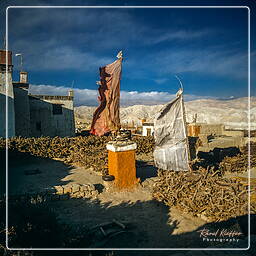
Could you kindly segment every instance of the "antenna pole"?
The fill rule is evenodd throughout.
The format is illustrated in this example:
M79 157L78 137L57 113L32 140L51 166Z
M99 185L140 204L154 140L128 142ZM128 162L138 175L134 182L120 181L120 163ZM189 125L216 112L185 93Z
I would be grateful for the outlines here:
M182 90L183 92L183 85L180 79L176 74L175 76L178 81L179 81L180 85L180 87Z
M17 57L20 57L20 70L22 73L23 69L23 57L22 53L18 53L14 55Z
M6 47L6 36L4 34L3 41L3 48L5 51Z
M21 73L23 70L23 56L21 54L20 58L21 56Z

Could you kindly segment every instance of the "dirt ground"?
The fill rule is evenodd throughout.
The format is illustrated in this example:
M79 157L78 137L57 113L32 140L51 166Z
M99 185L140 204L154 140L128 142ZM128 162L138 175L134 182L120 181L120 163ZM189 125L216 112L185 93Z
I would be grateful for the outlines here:
M54 201L48 202L50 208L55 211L60 222L67 223L71 225L74 229L78 228L85 232L96 225L115 220L125 225L125 231L109 239L103 238L96 234L92 248L199 248L217 246L216 242L205 242L200 235L199 230L208 226L204 220L182 212L174 208L170 210L167 206L152 199L150 187L138 185L131 191L106 191L103 186L102 176L90 169L66 165L57 159L48 159L24 155L24 157L20 157L14 161L9 161L9 195L41 192L50 187L72 183L85 184L90 183L94 184L100 193L96 198L90 199L74 199ZM144 183L157 175L156 170L151 160L150 156L141 156L137 161L137 175ZM223 246L240 247L247 247L246 241L241 241L241 244L222 244ZM211 225L210 228L216 229L215 225Z

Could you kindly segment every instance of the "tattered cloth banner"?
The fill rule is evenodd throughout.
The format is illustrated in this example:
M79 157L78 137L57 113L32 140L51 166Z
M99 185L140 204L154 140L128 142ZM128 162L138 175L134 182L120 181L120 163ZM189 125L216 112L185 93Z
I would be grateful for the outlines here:
M100 67L100 79L98 91L99 91L99 96L98 98L100 102L99 106L94 113L90 133L96 135L101 136L111 131L115 131L120 129L119 105L120 97L120 82L122 62L122 58L119 59L112 63L107 65L104 67Z
M166 105L156 117L154 121L154 130L155 144L154 157L155 165L159 168L164 170L183 171L187 171L189 167L188 166L188 148L185 123L184 110L183 97L182 99L182 93L172 101Z

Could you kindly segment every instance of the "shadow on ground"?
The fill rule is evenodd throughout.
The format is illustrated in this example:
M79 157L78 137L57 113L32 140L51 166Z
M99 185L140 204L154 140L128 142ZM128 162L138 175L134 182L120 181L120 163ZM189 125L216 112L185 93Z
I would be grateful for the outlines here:
M9 206L9 225L16 228L19 239L14 239L9 242L9 246L13 248L45 248L60 247L83 248L176 248L207 248L211 247L244 248L248 247L244 239L248 236L248 216L243 216L216 223L209 223L189 232L174 234L180 223L171 219L169 215L169 210L165 205L153 200L144 202L138 201L134 203L123 203L116 205L111 205L111 203L102 203L97 200L74 199L70 199L65 201L53 201L33 206L19 205ZM104 223L111 223L114 219L123 224L125 228L119 227L106 227ZM251 215L251 225L255 224L255 215ZM235 232L241 234L229 235L227 232ZM209 230L203 233L208 235L202 235L202 230ZM121 232L114 234L112 230ZM217 239L217 241L210 240L206 239ZM102 225L97 228L92 227Z
M236 156L241 153L240 149L236 147L232 147L222 148L216 147L212 150L211 150L208 152L199 151L197 154L197 156L200 160L200 162L193 165L193 168L197 168L200 166L206 168L210 166L212 166L216 168L219 168L219 165L222 160L226 157L231 157Z
M154 166L153 161L148 161L136 160L136 175L138 179L139 177L142 182L146 180L148 178L156 177L157 175L157 168Z
M40 192L44 191L56 185L63 185L68 183L68 181L62 181L69 173L71 167L65 164L61 161L30 155L32 154L9 150L8 155L8 191L9 195L13 195L20 194ZM1 168L1 177L5 177L5 170ZM5 152L1 151L1 157L2 159ZM1 195L5 192L3 188L1 190Z

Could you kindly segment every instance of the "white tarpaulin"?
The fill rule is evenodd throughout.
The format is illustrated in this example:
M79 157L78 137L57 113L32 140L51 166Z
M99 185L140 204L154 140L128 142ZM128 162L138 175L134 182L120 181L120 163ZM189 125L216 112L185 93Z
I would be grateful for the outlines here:
M184 107L182 93L172 101L166 105L156 117L154 121L154 130L155 144L154 157L155 165L159 168L165 170L184 171L188 171L188 150L184 113Z

